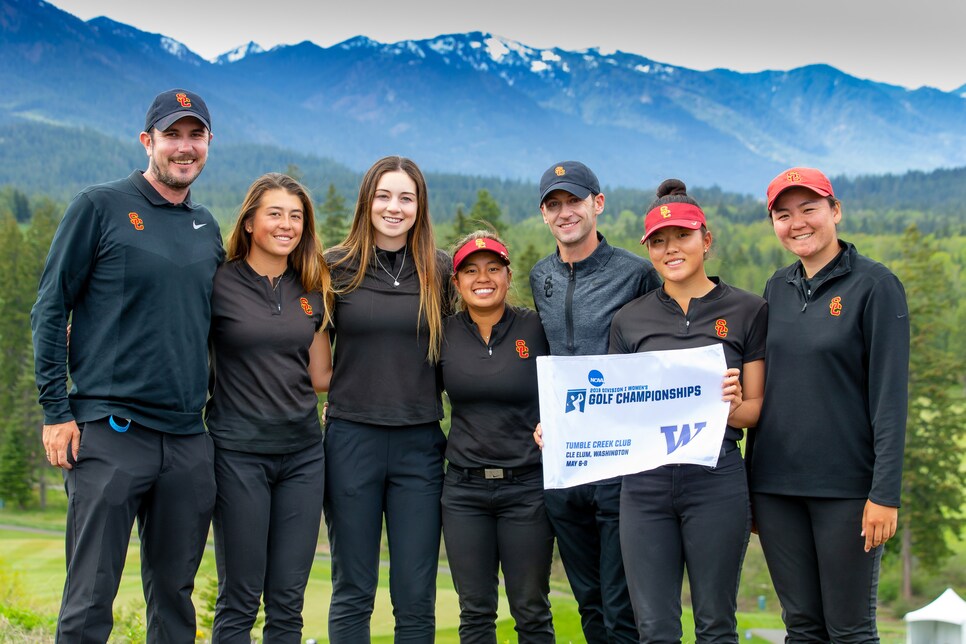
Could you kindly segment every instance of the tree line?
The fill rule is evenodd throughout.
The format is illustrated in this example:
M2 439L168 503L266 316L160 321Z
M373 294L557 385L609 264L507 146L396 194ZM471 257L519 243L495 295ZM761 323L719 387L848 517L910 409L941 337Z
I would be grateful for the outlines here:
M966 298L962 298L966 249L966 235L925 234L918 227L919 217L895 218L905 226L902 233L850 230L849 218L855 216L846 206L842 234L865 254L888 265L904 283L909 301L912 342L910 398L900 538L889 543L899 549L904 570L904 594L912 594L912 582L919 567L936 571L950 556L949 538L961 538L964 522L966 475L960 448L966 443L966 403L962 357L966 352ZM33 489L39 485L43 503L44 462L40 439L42 416L34 380L29 314L49 245L65 205L47 197L28 197L25 191L8 187L0 189L0 383L0 499L7 504L24 507L34 501ZM707 270L733 285L759 294L771 273L793 260L776 239L759 202L754 219L742 216L743 199L713 190L698 194L714 237ZM483 227L498 231L507 243L512 256L513 284L511 296L516 303L533 306L527 275L538 259L554 250L554 241L533 204L533 186L526 186L532 215L516 219L490 190L477 187L470 203L456 202L448 216L434 217L438 243L445 249L465 233ZM354 200L332 181L317 191L317 228L326 248L341 242L348 232ZM641 208L614 209L623 202L609 195L599 227L610 243L647 257L639 242L643 227ZM303 181L307 174L291 163L286 170ZM222 218L223 235L229 232L234 214ZM888 213L870 210L867 219L886 218ZM232 207L237 210L243 184Z

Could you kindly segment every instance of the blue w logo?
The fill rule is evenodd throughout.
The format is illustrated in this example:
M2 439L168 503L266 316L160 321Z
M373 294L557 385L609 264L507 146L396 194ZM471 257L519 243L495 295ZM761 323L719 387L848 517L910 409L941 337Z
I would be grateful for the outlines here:
M680 428L680 433L678 426L674 425L668 426L663 426L660 428L665 437L667 445L667 453L670 454L680 447L687 444L700 433L701 430L706 426L706 422L696 422L694 425L694 431L692 435L690 424L683 424Z

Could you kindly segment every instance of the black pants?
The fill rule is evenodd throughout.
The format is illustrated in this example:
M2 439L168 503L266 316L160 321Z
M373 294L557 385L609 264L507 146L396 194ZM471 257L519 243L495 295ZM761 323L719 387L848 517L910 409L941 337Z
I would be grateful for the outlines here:
M317 545L321 521L324 477L324 447L320 441L292 454L277 455L255 454L215 448L215 472L218 488L213 520L219 587L211 641L221 644L249 644L263 593L265 609L264 641L275 643L301 643L304 594Z
M621 501L620 533L626 572L641 642L658 643L680 642L682 637L681 616L681 594L685 565L688 574L695 625L695 638L698 643L738 643L736 615L739 577L750 533L751 515L746 475L740 450L733 449L712 468L695 465L670 465L624 477Z
M753 497L755 517L763 550L772 580L782 607L788 642L877 643L876 600L882 546L865 553L861 524L866 499L838 499L776 495L755 493Z
M624 573L619 531L619 520L621 485L620 479L598 484L589 484L561 489L545 490L545 501L548 514L556 536L559 552L580 612L583 633L589 644L601 644L611 642L637 642L637 631Z
M441 525L440 510L445 439L438 423L399 427L374 426L332 418L327 427L325 437L326 462L325 515L332 558L332 592L329 615L329 639L333 644L354 643L367 644L370 640L370 625L379 573L380 544L384 517L390 556L390 593L395 621L395 642L433 642L435 637L435 601Z
M117 592L135 518L138 524L141 547L141 575L147 610L146 637L149 643L194 642L196 630L195 613L191 598L195 576L202 557L215 498L212 440L205 434L177 435L158 432L132 422L125 432L114 431L105 419L82 424L78 459L71 470L63 471L68 499L66 540L67 572L57 631L58 642L107 642L113 626L112 604Z
M495 480L457 471L452 467L445 476L442 498L443 532L448 560L461 608L459 633L461 644L495 644L498 597L498 574L502 567L510 610L520 643L551 643L555 641L549 598L549 581L553 550L553 534L545 509L543 498L542 471L538 469L521 476Z

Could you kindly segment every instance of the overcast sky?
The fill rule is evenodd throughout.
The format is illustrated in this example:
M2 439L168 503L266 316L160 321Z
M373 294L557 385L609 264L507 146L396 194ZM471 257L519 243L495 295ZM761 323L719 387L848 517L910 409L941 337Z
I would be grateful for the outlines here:
M966 0L390 0L198 0L183 3L124 0L53 0L54 5L85 20L103 15L143 30L168 35L209 59L252 40L267 49L279 44L294 44L306 39L326 47L360 34L385 43L479 30L503 36L537 48L559 47L570 50L598 47L605 53L617 50L636 53L657 61L700 70L722 67L741 71L784 70L815 63L828 63L854 76L914 88L926 85L949 91L966 83Z

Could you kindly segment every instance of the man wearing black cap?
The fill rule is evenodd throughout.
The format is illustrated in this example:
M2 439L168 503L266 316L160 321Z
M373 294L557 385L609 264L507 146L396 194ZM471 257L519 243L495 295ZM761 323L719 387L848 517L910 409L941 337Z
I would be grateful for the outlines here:
M191 200L189 187L204 167L211 137L209 112L203 100L192 92L176 89L158 94L148 112L140 140L148 157L147 172L135 171L127 178L83 189L68 207L53 239L31 316L35 354L36 378L44 411L43 442L50 464L62 468L69 501L66 532L67 572L57 631L58 642L106 642L113 627L112 610L135 518L138 522L149 642L187 642L195 639L196 629L191 590L204 547L214 500L213 449L202 422L207 380L207 342L213 274L224 256L219 228L209 211ZM69 348L66 339L68 321L72 324ZM73 386L68 394L68 374Z
M565 161L552 165L542 176L540 184L540 210L557 243L557 251L536 263L530 274L530 284L536 306L548 338L552 355L601 355L607 353L611 319L622 306L661 284L651 263L623 249L611 247L597 231L597 219L606 203L595 174L581 162ZM579 607L584 635L590 644L639 641L623 569L618 530L620 478L545 492L546 507L557 538L559 552Z

